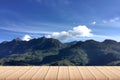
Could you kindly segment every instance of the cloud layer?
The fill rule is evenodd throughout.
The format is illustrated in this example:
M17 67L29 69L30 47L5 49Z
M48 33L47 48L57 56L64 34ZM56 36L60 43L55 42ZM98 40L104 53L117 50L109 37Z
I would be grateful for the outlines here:
M58 32L53 32L52 34L45 36L48 38L53 38L58 39L64 41L62 40L67 40L78 37L91 37L94 35L90 32L92 32L91 29L90 30L87 26L83 25L78 25L80 26L75 27L74 26L72 30Z

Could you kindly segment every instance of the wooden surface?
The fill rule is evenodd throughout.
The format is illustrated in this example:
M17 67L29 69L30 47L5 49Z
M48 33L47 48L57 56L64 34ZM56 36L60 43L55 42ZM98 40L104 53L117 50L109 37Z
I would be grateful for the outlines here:
M120 80L120 67L116 66L0 66L0 80Z

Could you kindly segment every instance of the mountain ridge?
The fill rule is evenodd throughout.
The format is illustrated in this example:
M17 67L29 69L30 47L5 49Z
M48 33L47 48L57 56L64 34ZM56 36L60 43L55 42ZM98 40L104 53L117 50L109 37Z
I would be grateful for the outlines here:
M83 65L120 65L120 42L115 41L113 40L107 39L102 42L100 42L93 40L79 41L75 41L68 43L63 43L56 39L51 38L41 37L42 38L34 39L33 39L29 41L22 41L22 40L18 38L14 39L11 41L5 41L1 43L0 44L0 64L3 65L56 65L54 66L59 65L61 66L66 65L72 65L76 66Z

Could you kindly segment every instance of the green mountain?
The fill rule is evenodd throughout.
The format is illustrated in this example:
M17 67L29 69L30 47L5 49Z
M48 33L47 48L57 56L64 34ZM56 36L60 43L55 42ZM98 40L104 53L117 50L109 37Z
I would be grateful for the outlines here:
M58 40L57 39L41 37L42 38L34 39L33 39L29 41L22 41L21 39L17 38L9 42L5 41L1 43L0 44L0 64L3 65L55 65L53 66L61 65L59 66L66 65L73 65L77 66L82 65L93 65L91 66L100 65L120 65L120 43L113 40L106 40L102 42L98 42L93 40L81 41L76 41L68 43L62 43Z

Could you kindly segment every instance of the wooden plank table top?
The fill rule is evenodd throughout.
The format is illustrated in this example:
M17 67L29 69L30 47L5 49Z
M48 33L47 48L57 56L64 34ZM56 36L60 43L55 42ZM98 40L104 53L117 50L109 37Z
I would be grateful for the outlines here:
M0 80L120 80L120 67L118 66L0 66Z

